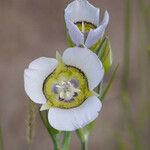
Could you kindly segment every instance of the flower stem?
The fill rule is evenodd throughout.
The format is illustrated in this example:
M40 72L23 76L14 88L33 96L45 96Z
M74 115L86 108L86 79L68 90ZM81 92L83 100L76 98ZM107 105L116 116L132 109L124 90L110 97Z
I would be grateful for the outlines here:
M88 139L85 140L85 141L81 143L82 149L83 150L88 150Z
M54 150L61 150L59 142L58 135L54 135L50 134L53 142L54 148Z
M88 150L88 140L89 134L86 130L85 132L84 129L78 129L76 132L76 133L80 140L81 144L81 149L84 150Z
M69 150L70 148L71 136L71 132L69 132L65 131L64 134L63 148L63 150Z

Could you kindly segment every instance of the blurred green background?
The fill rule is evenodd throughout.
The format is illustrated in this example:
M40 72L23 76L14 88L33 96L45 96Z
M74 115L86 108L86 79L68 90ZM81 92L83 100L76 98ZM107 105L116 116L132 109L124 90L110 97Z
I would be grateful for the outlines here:
M115 79L111 88L104 101L102 111L99 117L98 117L96 125L90 137L89 148L91 150L149 150L150 148L150 95L150 66L150 0L89 0L95 6L101 8L101 20L106 9L110 12L110 22L106 32L110 38L114 60L113 63L114 67L119 62L119 68ZM24 92L23 77L23 71L32 60L40 56L55 57L55 52L58 51L63 52L67 47L65 26L63 13L65 8L70 1L66 0L0 0L0 124L2 131L5 150L27 150L28 146L26 140L26 126L25 122L27 113L27 104L28 98ZM52 150L52 144L49 136L41 121L38 112L37 114L35 125L35 134L31 149L36 150ZM73 134L72 145L71 150L76 150L80 149L80 144L75 134ZM105 84L110 77L109 73L105 79ZM0 140L1 138L1 130L0 132Z

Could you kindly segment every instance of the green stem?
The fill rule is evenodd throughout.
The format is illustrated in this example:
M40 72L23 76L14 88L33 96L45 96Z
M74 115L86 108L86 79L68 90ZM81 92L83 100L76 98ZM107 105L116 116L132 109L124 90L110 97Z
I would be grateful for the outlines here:
M85 140L85 141L81 143L82 149L83 150L88 150L88 140Z
M63 148L63 150L69 150L70 148L71 136L71 132L69 132L65 131L64 134Z
M54 150L61 150L60 146L59 141L58 135L54 135L50 134L51 138L53 142L54 148Z
M76 132L76 133L80 140L81 144L81 149L84 150L88 150L88 142L89 132L85 131L84 130L84 129L78 129ZM87 129L85 129L85 130L86 130Z

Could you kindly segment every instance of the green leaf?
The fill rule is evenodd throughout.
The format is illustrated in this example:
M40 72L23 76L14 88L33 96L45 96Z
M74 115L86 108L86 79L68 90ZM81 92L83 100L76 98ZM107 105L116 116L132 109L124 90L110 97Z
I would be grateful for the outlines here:
M111 78L109 82L102 93L103 94L99 97L101 101L103 101L106 95L109 90L116 75L117 70L119 66L119 63L115 68L112 74Z
M55 129L49 124L48 119L48 111L47 110L45 111L39 111L41 118L43 122L49 133L49 134L54 135L59 133L61 132Z
M101 42L101 44L99 48L96 53L97 53L97 54L103 65L105 72L106 74L110 68L112 64L112 53L110 43L108 37L105 37Z

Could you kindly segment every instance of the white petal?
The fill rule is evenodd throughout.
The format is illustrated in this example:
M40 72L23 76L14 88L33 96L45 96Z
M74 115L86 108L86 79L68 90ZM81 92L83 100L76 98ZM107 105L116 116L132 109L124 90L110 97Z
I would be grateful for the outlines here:
M83 128L83 127L96 119L101 109L102 105L100 101L97 97L94 96L90 97L82 104L78 107L70 109L51 108L50 109L48 114L48 118L49 122L55 129L65 131L73 131L79 128Z
M41 57L33 61L29 64L29 68L32 69L38 70L40 72L45 75L46 78L50 73L52 73L53 72L57 65L57 60L53 58Z
M68 29L69 34L72 40L75 44L77 46L78 46L84 43L84 36L76 25L72 22L68 20L66 20L66 25Z
M104 33L109 21L109 15L107 11L106 11L104 15L104 18L100 26L97 28L93 30L94 29L91 29L87 37L85 44L85 46L89 48L93 45L101 38L102 38Z
M101 22L101 26L102 25L106 28L109 22L109 15L108 11L105 11L103 21Z
M33 102L37 103L42 104L46 102L46 99L44 95L42 90L43 86L44 79L42 79L39 72L35 70L31 69L25 69L24 74L24 87L27 94Z
M100 12L99 8L97 8L92 5L86 0L75 0L69 4L65 10L65 19L68 19L69 18L72 22L77 23L75 22L85 21L89 22L97 26L99 25L99 10Z
M42 104L46 103L46 99L43 93L43 83L47 76L53 72L56 67L57 63L58 62L54 59L42 57L40 58L39 58L30 63L29 68L25 69L24 74L24 87L27 94L33 102L37 103Z
M73 47L75 48L70 48L66 49L62 57L63 60L66 65L70 65L78 68L85 73L86 77L87 77L90 90L92 90L100 83L102 79L104 74L104 70L101 62L95 53L94 53L86 48L85 48Z

